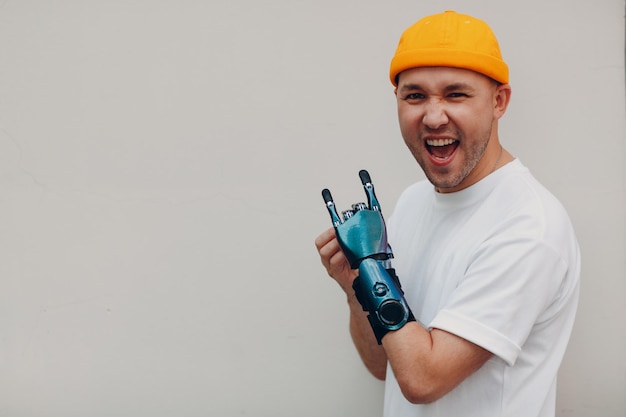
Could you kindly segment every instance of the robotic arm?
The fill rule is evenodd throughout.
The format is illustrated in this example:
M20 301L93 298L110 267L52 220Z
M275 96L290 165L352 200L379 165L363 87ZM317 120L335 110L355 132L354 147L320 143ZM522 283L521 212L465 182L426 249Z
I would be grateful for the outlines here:
M359 175L367 197L368 204L362 202L353 204L351 209L343 211L341 217L337 212L331 193L327 188L321 192L331 218L339 244L352 269L359 269L359 276L352 282L356 296L364 311L368 312L368 319L379 344L388 332L402 328L406 323L415 319L404 297L400 282L391 265L393 254L387 240L386 228L380 207L368 171L360 170Z

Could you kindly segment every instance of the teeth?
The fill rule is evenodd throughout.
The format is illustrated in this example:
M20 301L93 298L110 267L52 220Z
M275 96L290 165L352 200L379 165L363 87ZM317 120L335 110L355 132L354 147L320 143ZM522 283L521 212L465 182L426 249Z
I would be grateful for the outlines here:
M427 145L432 146L445 146L453 144L456 141L452 139L431 139L426 141Z

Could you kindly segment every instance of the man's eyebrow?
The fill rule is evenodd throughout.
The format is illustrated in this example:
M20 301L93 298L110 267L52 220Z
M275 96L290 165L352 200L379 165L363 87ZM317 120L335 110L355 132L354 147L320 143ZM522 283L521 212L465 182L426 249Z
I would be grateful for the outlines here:
M468 84L461 82L457 83L451 84L444 88L445 91L462 90L472 90L473 88Z
M423 89L419 84L411 83L406 83L408 84L403 84L400 89L402 91L408 91L423 90Z

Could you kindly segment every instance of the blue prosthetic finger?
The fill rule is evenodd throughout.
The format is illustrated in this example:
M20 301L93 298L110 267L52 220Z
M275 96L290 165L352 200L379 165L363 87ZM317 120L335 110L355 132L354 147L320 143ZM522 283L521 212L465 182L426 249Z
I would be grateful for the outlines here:
M359 176L364 187L366 195L367 195L368 203L370 209L376 211L381 211L380 205L376 197L374 187L369 174L367 170L362 170L359 172Z
M322 195L331 218L332 223L335 228L341 224L342 222L337 212L330 190L329 189L322 190Z

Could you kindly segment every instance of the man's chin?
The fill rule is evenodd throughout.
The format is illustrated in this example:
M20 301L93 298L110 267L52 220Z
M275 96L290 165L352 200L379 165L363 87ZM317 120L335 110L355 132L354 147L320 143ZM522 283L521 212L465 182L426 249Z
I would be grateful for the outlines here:
M437 190L439 192L443 193L447 193L457 191L462 184L464 178L460 178L451 176L450 174L446 175L437 174L431 173L427 173L426 176L433 185Z

